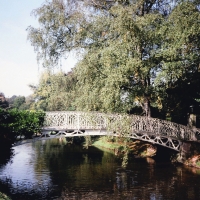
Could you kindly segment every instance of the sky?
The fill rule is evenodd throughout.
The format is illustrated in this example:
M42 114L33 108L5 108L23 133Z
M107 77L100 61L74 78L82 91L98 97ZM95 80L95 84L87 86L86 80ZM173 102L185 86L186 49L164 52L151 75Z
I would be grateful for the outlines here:
M31 16L31 11L41 6L46 0L0 0L0 92L3 92L6 97L11 97L15 95L29 96L32 92L28 85L31 84L37 84L39 80L40 75L42 71L42 66L37 63L36 54L33 48L30 43L27 39L27 33L26 28L30 25L34 27L38 27L37 19L32 15ZM73 56L69 56L67 60L66 59L62 65L62 69L67 72L75 65L76 61Z

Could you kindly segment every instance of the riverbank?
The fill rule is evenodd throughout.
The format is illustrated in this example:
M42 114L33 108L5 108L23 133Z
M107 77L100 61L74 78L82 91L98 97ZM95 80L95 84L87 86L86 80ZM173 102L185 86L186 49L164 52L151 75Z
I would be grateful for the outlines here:
M106 149L113 152L115 155L122 154L126 151L128 150L128 152L136 157L152 157L156 155L157 150L156 146L146 143L142 141L137 140L133 141L131 140L127 140L124 138L111 138L104 136L105 137L100 137L98 140L94 141L92 145L98 148L101 148Z
M200 169L200 144L198 143L188 143L189 148L188 152L181 152L177 153L172 150L166 148L161 146L156 146L142 141L136 140L133 141L124 139L125 138L109 138L105 136L104 137L100 137L98 140L94 141L92 145L96 147L104 150L108 150L114 154L116 155L123 154L128 150L129 155L133 155L136 157L144 158L148 157L152 157L160 159L165 159L175 163L175 162L180 163L187 166L198 168Z
M0 192L0 200L12 200L5 194Z
M178 162L183 164L187 166L198 168L200 169L200 143L194 142L185 142L185 148L182 149L172 161L174 162Z

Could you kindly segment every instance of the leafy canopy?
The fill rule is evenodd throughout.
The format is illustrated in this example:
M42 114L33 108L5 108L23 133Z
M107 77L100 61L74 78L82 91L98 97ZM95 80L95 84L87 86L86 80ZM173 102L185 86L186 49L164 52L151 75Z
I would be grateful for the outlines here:
M76 50L80 60L74 70L77 81L73 83L74 101L74 105L77 110L93 110L123 112L131 112L133 108L138 106L142 108L144 114L148 116L152 115L152 106L164 112L170 112L170 104L167 103L167 90L178 84L182 80L187 84L188 79L184 79L189 74L199 74L199 27L200 19L199 6L199 2L195 0L117 0L108 1L90 0L84 1L62 0L55 0L51 1L47 1L39 8L33 11L40 24L40 28L34 28L30 26L28 29L28 37L34 47L39 59L42 61L44 66L52 68L57 64L59 59L71 50ZM71 91L66 95L70 97Z

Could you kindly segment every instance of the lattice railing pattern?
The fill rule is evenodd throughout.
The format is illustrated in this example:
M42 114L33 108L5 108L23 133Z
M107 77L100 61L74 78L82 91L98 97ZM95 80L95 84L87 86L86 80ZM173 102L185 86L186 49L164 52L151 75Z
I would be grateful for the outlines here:
M160 136L168 138L173 138L178 140L197 141L200 136L200 129L191 129L186 126L163 120L154 118L150 118L136 115L127 115L113 114L109 114L93 112L57 111L55 112L46 112L46 115L44 125L44 129L48 127L49 128L61 130L61 129L66 130L85 130L89 129L96 130L106 129L110 131L114 131L117 133L119 129L124 129L123 125L125 120L129 121L130 131L128 131L126 137L129 135L131 136L134 133L140 133L157 136ZM114 124L114 126L111 125Z

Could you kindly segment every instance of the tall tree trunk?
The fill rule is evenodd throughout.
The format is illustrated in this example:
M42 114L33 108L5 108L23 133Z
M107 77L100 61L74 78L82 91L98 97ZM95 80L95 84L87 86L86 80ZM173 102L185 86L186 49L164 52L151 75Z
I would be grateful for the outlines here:
M151 111L150 102L148 98L147 98L145 102L144 101L145 112L147 117L151 117Z
M146 76L142 82L144 88L143 101L141 107L142 105L143 112L142 114L148 117L151 117L151 113L150 100L149 88L150 84L150 79L148 74L147 78Z
M142 108L142 114L140 115L143 115L147 117L151 117L151 112L150 101L148 97L146 96L144 96L144 99L142 103L140 104Z

